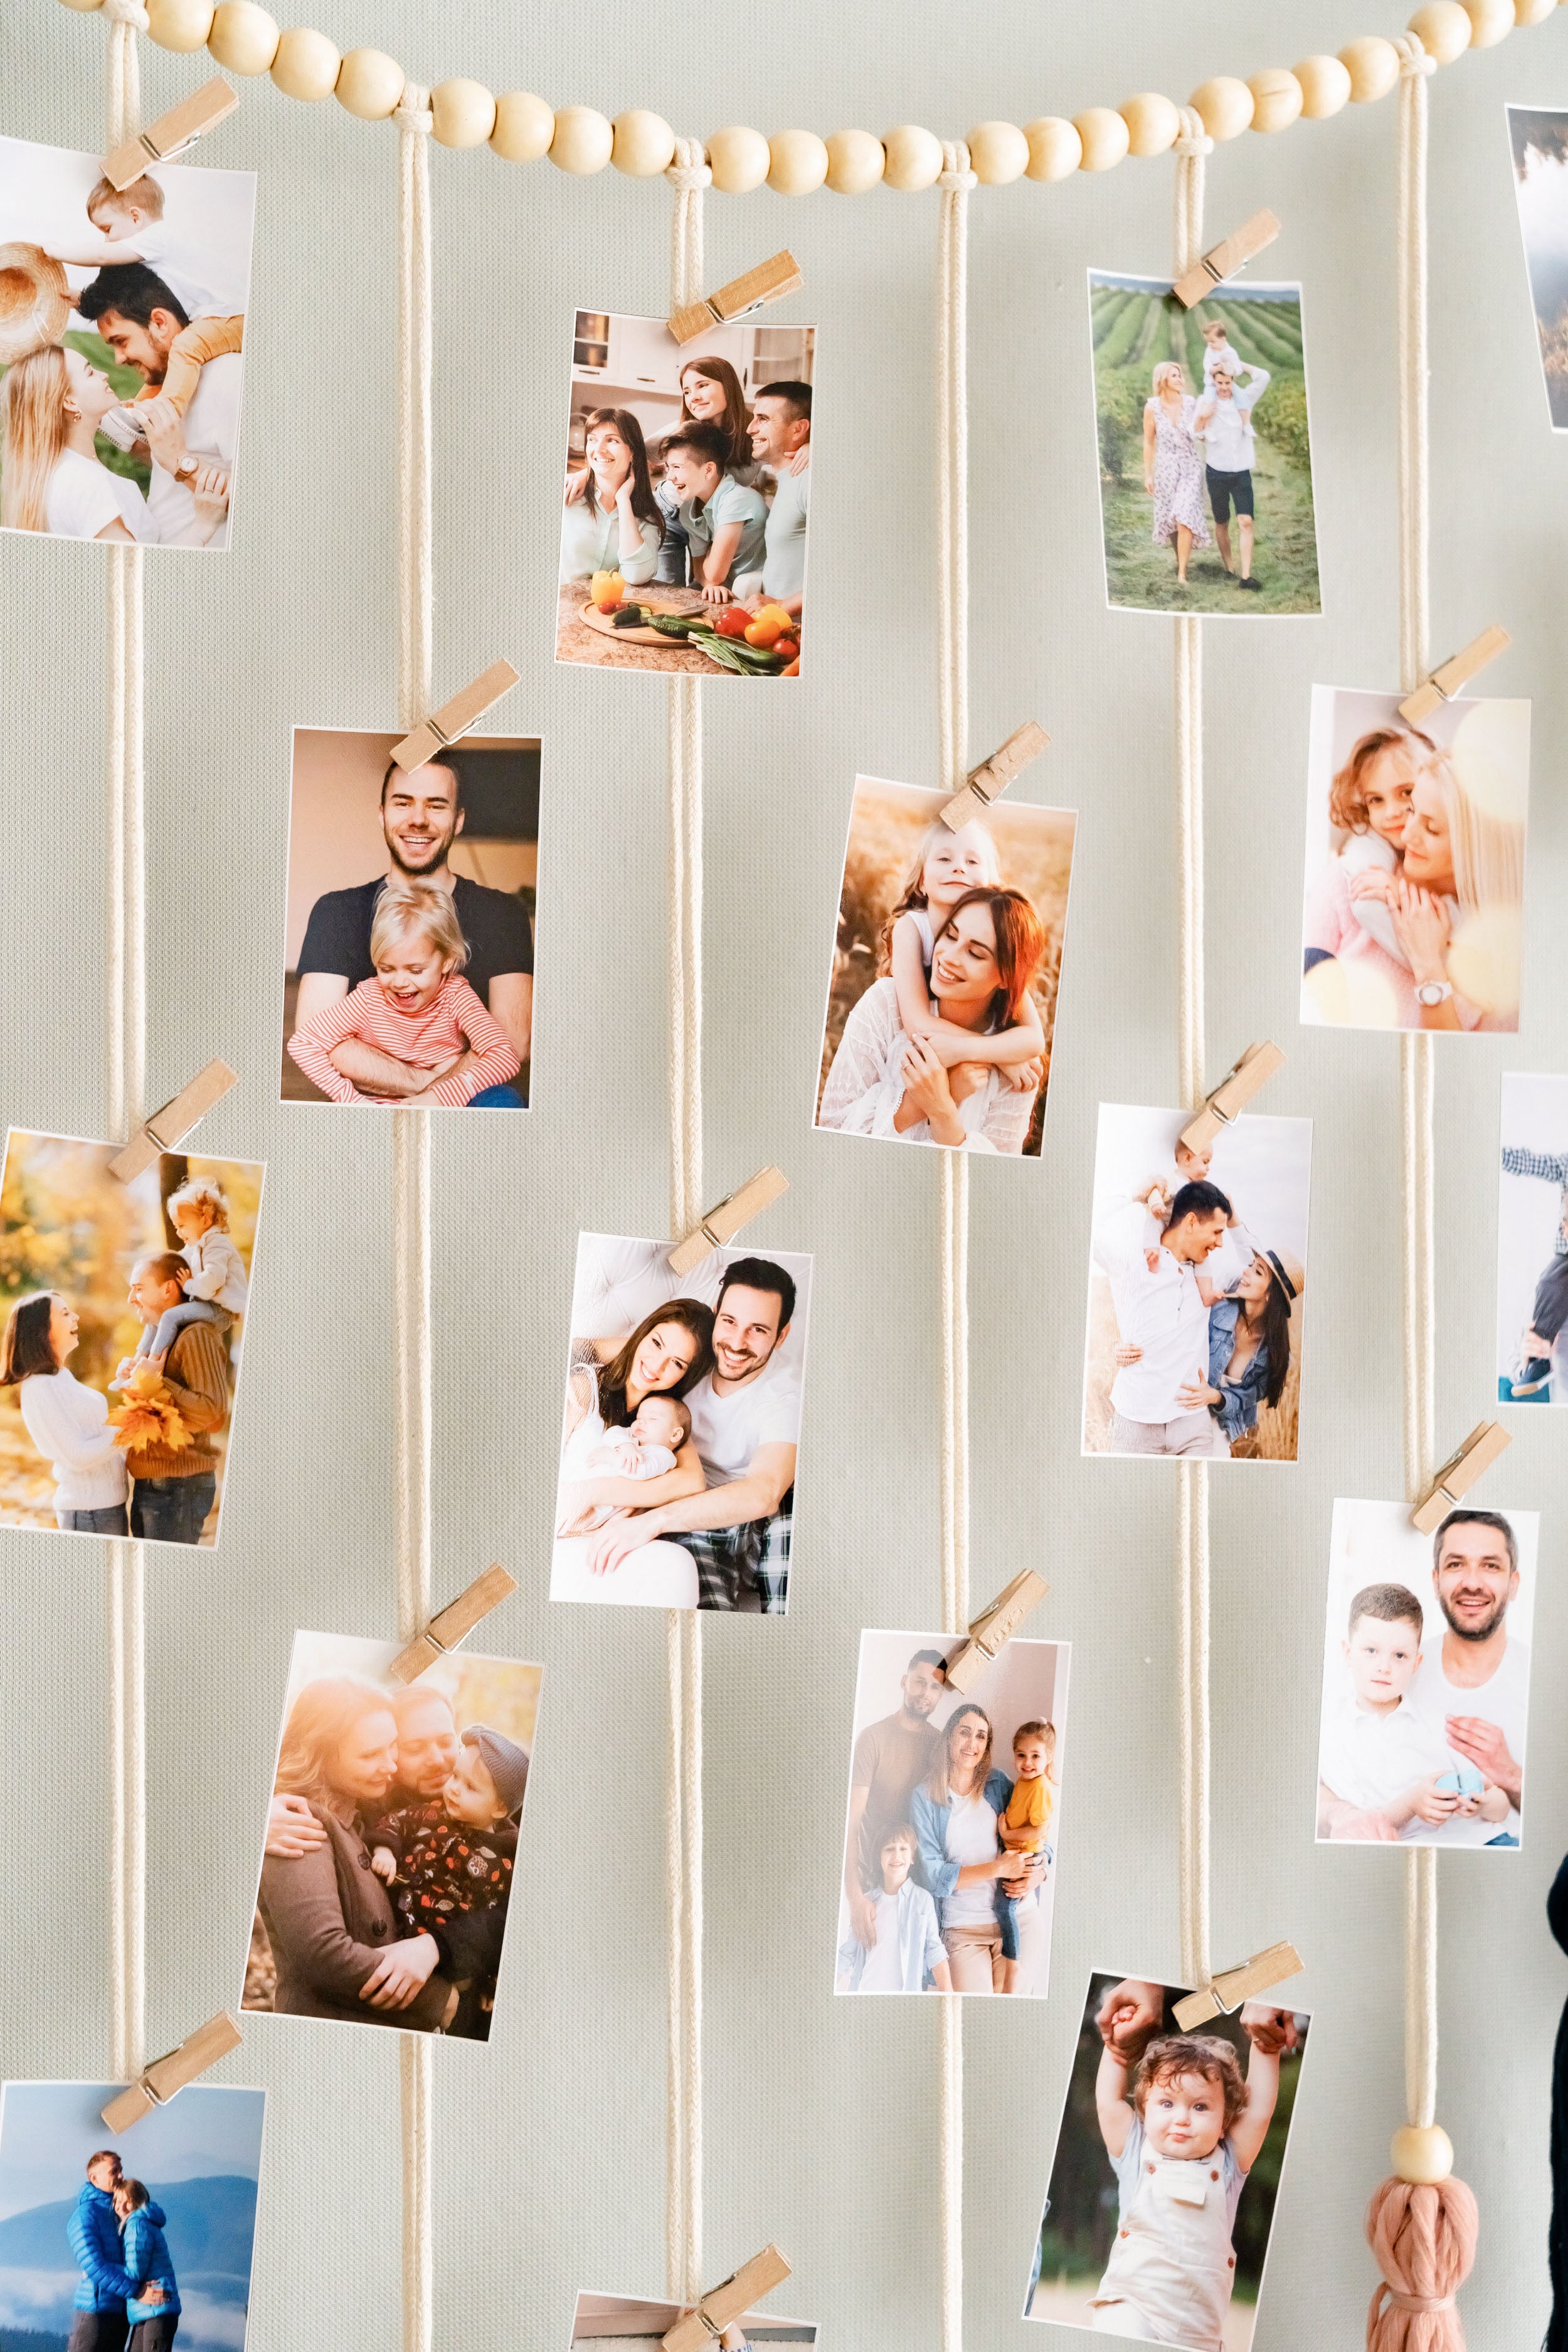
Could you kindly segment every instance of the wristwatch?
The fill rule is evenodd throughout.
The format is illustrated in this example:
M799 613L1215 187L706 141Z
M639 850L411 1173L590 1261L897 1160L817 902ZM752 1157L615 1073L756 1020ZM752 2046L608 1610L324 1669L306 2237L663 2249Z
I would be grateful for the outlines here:
M1419 984L1415 991L1417 1001L1425 1007L1434 1007L1452 998L1454 992L1450 982L1445 980L1438 982L1429 982Z
M187 453L184 461L174 471L173 478L176 482L188 486L194 482L199 469L196 460Z

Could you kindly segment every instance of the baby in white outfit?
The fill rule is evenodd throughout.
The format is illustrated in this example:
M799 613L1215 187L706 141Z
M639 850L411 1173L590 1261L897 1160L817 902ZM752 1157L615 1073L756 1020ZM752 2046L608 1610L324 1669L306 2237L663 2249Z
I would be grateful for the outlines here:
M614 1475L647 1481L675 1467L679 1451L692 1426L688 1407L677 1398L664 1392L644 1396L630 1424L606 1433L604 1442L590 1451L582 1465L581 1475ZM580 1537L595 1531L613 1518L627 1515L625 1507L599 1502L564 1519L556 1529L559 1538Z

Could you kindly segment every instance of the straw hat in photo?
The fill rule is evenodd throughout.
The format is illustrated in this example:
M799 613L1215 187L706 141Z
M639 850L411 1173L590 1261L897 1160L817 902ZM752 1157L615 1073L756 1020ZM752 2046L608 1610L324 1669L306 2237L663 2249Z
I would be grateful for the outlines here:
M73 309L63 267L35 244L16 242L0 245L0 366L7 366L47 346L59 343Z
M1257 1244L1258 1253L1268 1267L1276 1286L1280 1289L1288 1304L1293 1305L1304 1291L1304 1270L1300 1262L1288 1252Z

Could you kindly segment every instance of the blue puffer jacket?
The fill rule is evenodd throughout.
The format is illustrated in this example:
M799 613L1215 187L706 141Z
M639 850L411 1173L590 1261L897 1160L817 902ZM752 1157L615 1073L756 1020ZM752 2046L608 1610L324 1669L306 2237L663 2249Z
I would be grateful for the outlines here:
M123 2235L124 2266L138 2289L155 2280L165 2288L165 2299L153 2303L133 2294L127 2299L126 2313L131 2324L180 2313L182 2307L175 2280L174 2269L162 2225L162 2210L151 2203L128 2216Z
M76 2289L75 2308L90 2312L118 2312L136 2286L123 2265L120 2231L111 2196L89 2182L83 2185L68 2226L68 2239L72 2254L83 2274ZM154 2202L143 2210L160 2229L165 2221L164 2210Z

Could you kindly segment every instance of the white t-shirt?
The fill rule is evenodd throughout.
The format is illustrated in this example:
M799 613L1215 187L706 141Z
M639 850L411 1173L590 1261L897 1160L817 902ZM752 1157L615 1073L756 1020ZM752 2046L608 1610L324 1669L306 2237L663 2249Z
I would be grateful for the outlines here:
M1198 1293L1194 1266L1160 1246L1153 1273L1144 1259L1149 1213L1136 1201L1108 1217L1093 1236L1094 1255L1109 1276L1121 1339L1142 1346L1142 1360L1119 1370L1110 1392L1114 1409L1129 1420L1161 1424L1197 1409L1176 1402L1176 1391L1208 1378L1208 1310Z
M1205 342L1203 372L1205 386L1211 388L1215 369L1223 366L1234 377L1240 370L1242 362L1226 337L1217 348Z
M858 1990L863 1992L898 1992L903 1990L902 1955L900 1944L897 1900L888 1895L884 1887L877 1887L869 1895L877 1916L877 1939L866 1958Z
M166 222L147 222L131 239L142 253L146 266L168 287L191 321L205 317L228 317L244 313L247 290L244 268L230 270L221 255L204 248L193 249L182 239L177 253Z
M1320 1779L1334 1796L1364 1811L1380 1811L1419 1780L1458 1769L1458 1758L1448 1750L1441 1722L1409 1694L1386 1715L1363 1708L1348 1691L1330 1707L1324 1721L1320 1756ZM1439 1832L1414 1814L1399 1832L1402 1838L1427 1841Z
M771 1362L753 1379L721 1397L715 1394L710 1372L684 1399L691 1416L691 1433L710 1486L731 1483L746 1475L758 1447L773 1443L797 1443L801 1408L801 1388L790 1375Z
M984 1796L963 1797L953 1793L945 1838L945 1857L962 1867L992 1860L997 1853L997 1814ZM995 1882L982 1882L958 1887L942 1901L942 1926L989 1926L995 1921Z
M69 448L61 454L49 478L46 497L47 529L53 534L94 539L113 520L122 520L133 538L140 539L147 534L147 508L136 485L93 459Z
M243 370L239 354L225 354L205 364L184 418L184 442L193 457L212 458L232 469L237 440ZM154 463L147 502L150 528L146 535L161 544L169 544L185 529L195 513L192 490ZM207 545L214 550L228 546L230 517L226 513Z
M1434 1637L1428 1643L1412 1688L1412 1696L1432 1717L1445 1739L1444 1720L1449 1715L1470 1716L1496 1725L1503 1735L1514 1763L1522 1769L1525 1756L1530 1654L1526 1644L1510 1638L1500 1664L1487 1683L1468 1687L1452 1683L1443 1669L1442 1643ZM1489 1822L1478 1816L1457 1817L1435 1828L1421 1824L1426 1841L1446 1845L1482 1846L1505 1834L1521 1838L1521 1811L1511 1806L1505 1822Z

